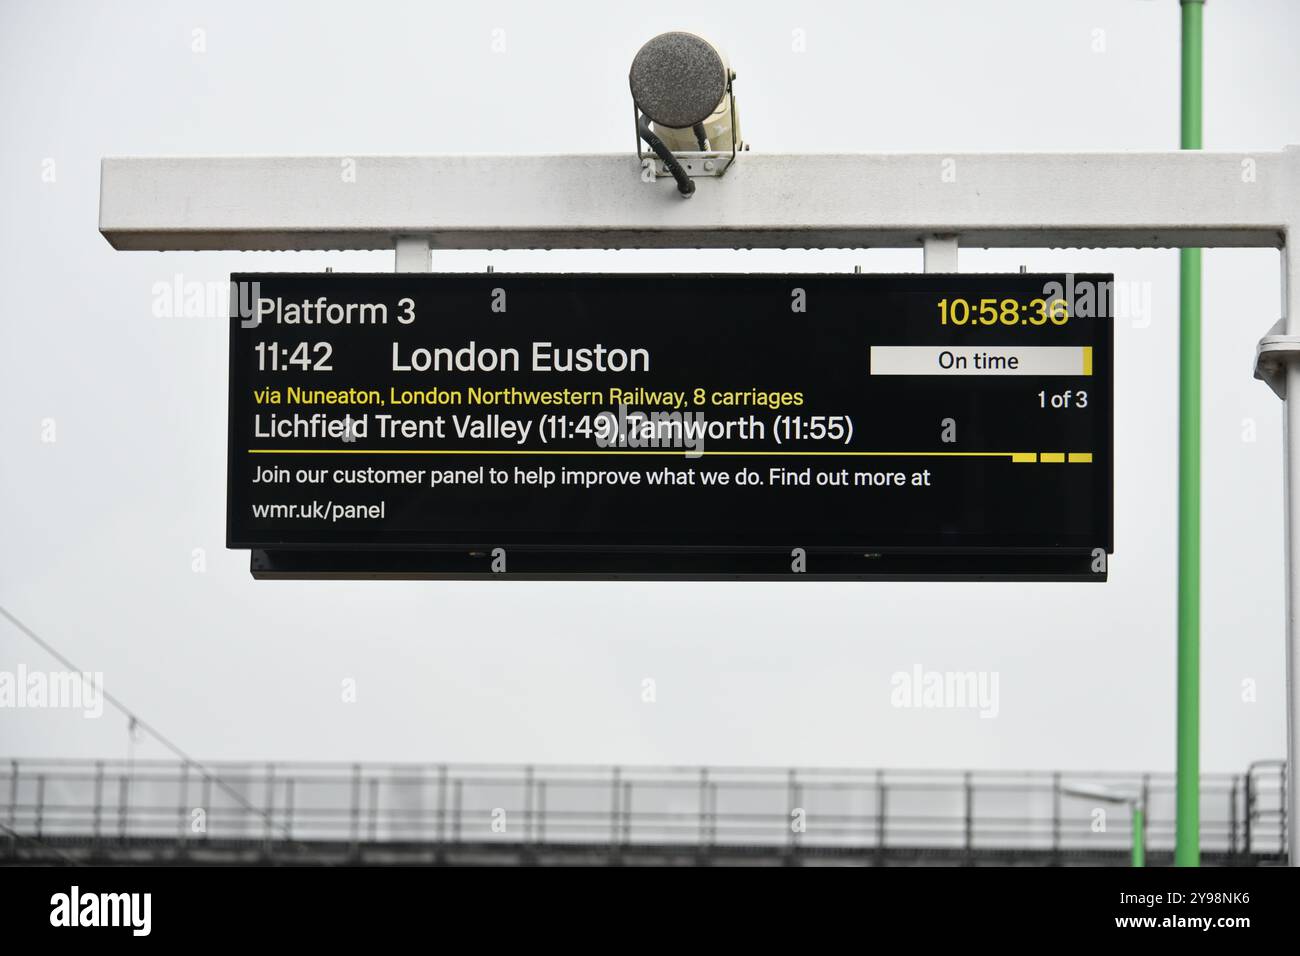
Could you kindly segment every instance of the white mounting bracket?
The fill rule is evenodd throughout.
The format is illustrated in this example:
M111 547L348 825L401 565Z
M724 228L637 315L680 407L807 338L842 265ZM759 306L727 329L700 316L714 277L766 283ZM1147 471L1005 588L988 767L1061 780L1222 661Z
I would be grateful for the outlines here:
M923 249L923 270L928 273L957 273L958 267L959 236L946 234L940 235L925 236L922 241Z
M428 239L423 237L398 237L394 240L395 260L395 272L429 272L431 268L431 251Z
M1287 366L1300 360L1300 335L1285 335L1286 319L1282 318L1277 321L1260 341L1257 347L1254 374L1255 378L1265 382L1283 401L1287 401Z
M715 152L683 151L674 154L685 169L688 176L692 178L720 178L735 160L733 152ZM642 155L642 163L652 162L656 178L673 177L664 162L652 153L646 153Z

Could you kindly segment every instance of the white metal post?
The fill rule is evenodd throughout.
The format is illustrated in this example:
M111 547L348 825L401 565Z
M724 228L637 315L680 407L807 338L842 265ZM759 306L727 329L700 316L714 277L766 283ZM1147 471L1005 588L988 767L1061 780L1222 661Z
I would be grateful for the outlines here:
M958 251L959 241L957 235L936 235L927 237L923 240L924 258L924 273L954 273L958 271Z
M431 272L430 246L428 240L422 237L399 237L395 242L395 272Z
M1286 538L1286 664L1287 722L1287 765L1285 781L1284 809L1289 861L1290 866L1300 865L1300 792L1300 750L1297 739L1300 728L1300 514L1296 511L1300 505L1300 412L1292 404L1292 399L1300 396L1300 364L1293 355L1286 365L1285 375L1286 389L1284 401L1284 499ZM1300 255L1291 247L1296 233L1292 230L1282 251L1282 286L1283 330L1289 336L1300 336Z

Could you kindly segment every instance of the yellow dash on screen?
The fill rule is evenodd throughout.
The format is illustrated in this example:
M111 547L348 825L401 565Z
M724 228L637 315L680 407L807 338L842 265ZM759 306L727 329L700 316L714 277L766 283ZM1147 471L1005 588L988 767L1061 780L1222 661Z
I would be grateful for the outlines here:
M1077 453L1069 453L1068 458L1069 462L1074 463L1091 463L1093 458L1092 453L1088 452L1079 452Z
M1093 373L1093 347L1086 345L1083 349L1083 361L1082 374L1090 377Z
M1045 452L1040 455L1040 461L1044 463L1061 463L1065 462L1065 453L1053 453Z

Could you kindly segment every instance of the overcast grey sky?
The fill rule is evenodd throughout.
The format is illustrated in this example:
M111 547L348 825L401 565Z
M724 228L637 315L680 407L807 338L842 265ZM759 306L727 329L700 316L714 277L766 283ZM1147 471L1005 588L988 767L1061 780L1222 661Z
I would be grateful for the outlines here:
M474 760L932 767L1173 769L1174 758L1177 253L1168 251L963 251L963 270L1107 271L1150 292L1150 316L1116 320L1115 552L1108 584L362 583L253 582L246 552L225 552L226 320L154 316L155 282L225 280L231 271L392 270L392 253L115 253L96 231L99 161L105 155L629 152L633 139L626 70L640 42L666 29L693 29L723 46L737 71L744 132L756 151L1163 150L1177 146L1179 14L1177 0L1022 0L807 3L126 3L7 0L0 7L0 257L6 308L0 322L0 604L200 759ZM1250 375L1255 343L1279 315L1278 252L1239 249L1205 254L1203 769L1229 771L1284 753L1281 403ZM1205 147L1260 151L1300 142L1300 5L1282 0L1210 0L1205 11ZM438 270L750 271L920 270L921 251L437 253ZM0 756L126 756L125 721L64 711L0 710ZM890 676L914 668L997 672L1000 713L893 708ZM0 619L0 670L57 666L7 622ZM341 701L343 680L356 680L357 702ZM656 681L657 702L642 702L643 679ZM156 743L141 741L137 756L165 756ZM206 549L206 571L194 572L194 549Z

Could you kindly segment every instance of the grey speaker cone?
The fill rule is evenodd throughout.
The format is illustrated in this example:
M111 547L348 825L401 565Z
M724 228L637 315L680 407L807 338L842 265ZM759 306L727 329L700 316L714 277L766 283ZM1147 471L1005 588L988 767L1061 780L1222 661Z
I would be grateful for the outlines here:
M687 128L703 121L713 113L726 92L726 68L720 56L713 46L698 36L682 32L671 32L657 36L643 45L634 59L629 76L632 96L639 109L657 125L672 128Z

